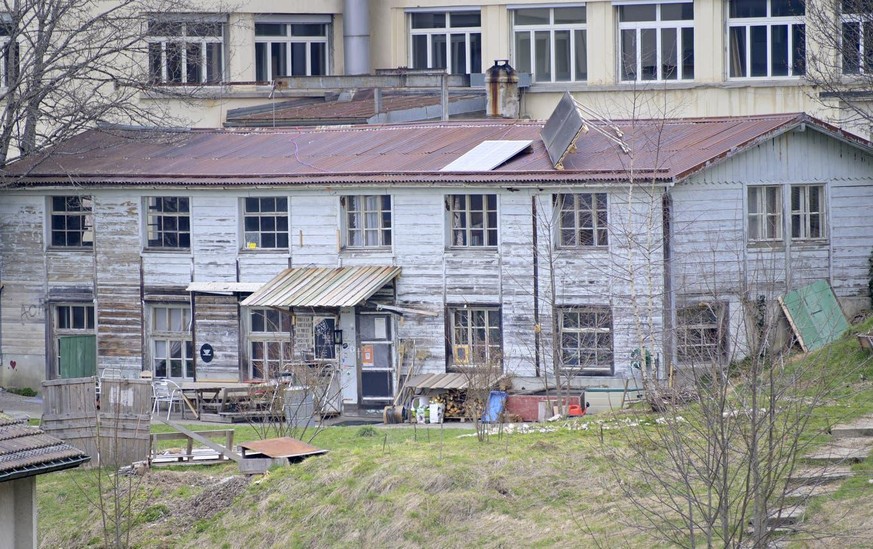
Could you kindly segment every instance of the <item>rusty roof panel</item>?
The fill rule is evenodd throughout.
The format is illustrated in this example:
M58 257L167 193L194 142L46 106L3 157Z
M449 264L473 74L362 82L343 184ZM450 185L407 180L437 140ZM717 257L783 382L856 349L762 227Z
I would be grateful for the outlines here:
M357 305L369 298L387 283L400 274L401 268L388 266L357 266L336 268L295 268L285 269L242 302L242 306L273 307L348 307Z
M327 453L327 450L317 448L301 441L290 437L277 438L260 440L250 442L240 443L239 446L250 452L266 455L271 458L281 458L300 457Z

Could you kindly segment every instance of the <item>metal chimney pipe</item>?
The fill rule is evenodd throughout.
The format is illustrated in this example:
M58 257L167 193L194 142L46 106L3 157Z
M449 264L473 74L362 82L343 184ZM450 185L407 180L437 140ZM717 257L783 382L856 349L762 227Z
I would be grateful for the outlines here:
M370 35L369 12L369 0L344 0L343 24L344 30L345 75L367 74L370 72Z

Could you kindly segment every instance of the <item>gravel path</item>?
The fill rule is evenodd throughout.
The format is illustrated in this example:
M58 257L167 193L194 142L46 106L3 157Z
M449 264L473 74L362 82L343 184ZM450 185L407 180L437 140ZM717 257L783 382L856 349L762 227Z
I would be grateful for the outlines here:
M8 392L0 388L0 411L14 418L34 418L38 419L41 417L43 408L43 401L41 397L25 397Z

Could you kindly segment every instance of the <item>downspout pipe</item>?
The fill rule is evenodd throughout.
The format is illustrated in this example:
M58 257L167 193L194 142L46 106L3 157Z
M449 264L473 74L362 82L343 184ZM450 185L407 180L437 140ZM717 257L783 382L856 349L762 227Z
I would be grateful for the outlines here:
M345 74L349 75L370 74L370 37L369 0L344 0L343 22Z

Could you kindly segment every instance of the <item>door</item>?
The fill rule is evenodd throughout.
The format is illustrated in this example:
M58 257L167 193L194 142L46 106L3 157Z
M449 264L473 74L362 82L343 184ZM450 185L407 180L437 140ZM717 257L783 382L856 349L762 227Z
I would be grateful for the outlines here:
M59 377L64 379L96 376L96 335L82 335L80 336L65 336L59 337Z
M360 340L360 362L361 394L362 404L392 400L394 395L394 361L392 323L390 314L372 314L362 313L358 317Z

